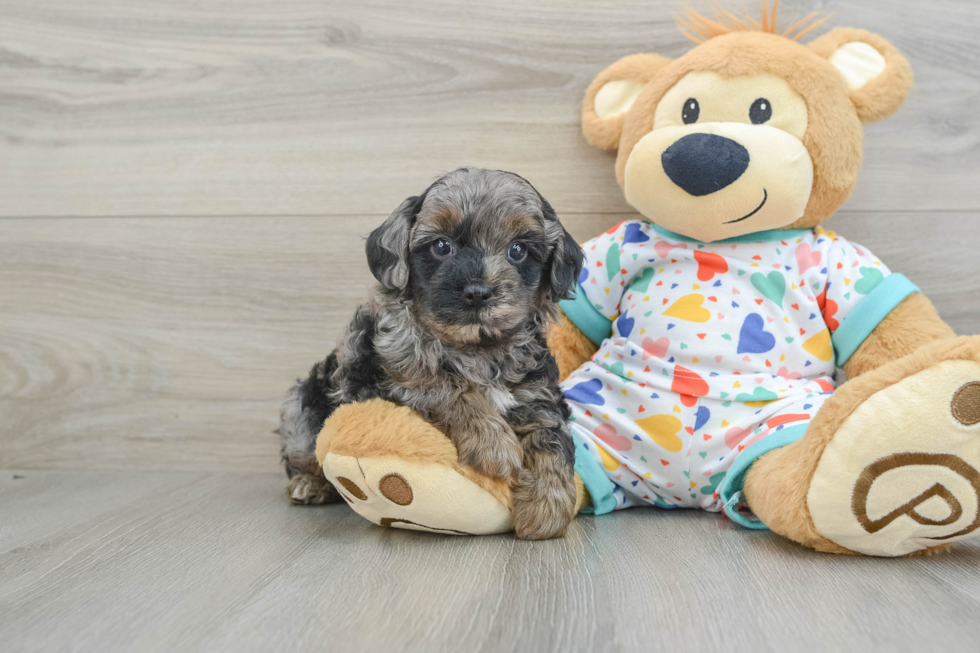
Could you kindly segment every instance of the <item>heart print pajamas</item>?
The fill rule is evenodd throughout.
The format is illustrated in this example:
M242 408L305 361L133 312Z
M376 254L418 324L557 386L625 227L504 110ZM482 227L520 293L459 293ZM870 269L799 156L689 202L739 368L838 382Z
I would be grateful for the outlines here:
M571 428L576 444L576 468L592 496L593 510L599 514L640 504L721 510L746 527L762 527L759 521L738 512L741 483L750 463L766 452L801 438L808 424L836 387L836 366L843 365L874 328L902 300L917 289L903 275L893 274L867 250L823 229L762 232L710 244L699 243L644 221L626 221L582 246L587 257L575 298L561 304L566 314L600 349L562 384L573 414Z

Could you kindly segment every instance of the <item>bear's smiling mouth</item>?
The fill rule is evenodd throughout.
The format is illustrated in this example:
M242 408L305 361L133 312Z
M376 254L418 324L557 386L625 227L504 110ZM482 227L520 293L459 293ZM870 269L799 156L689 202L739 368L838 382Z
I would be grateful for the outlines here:
M764 206L767 201L768 197L767 191L764 187L764 197L762 201L758 207L748 214L742 217L735 220L729 221L722 224L731 224L740 222L749 218L758 212Z

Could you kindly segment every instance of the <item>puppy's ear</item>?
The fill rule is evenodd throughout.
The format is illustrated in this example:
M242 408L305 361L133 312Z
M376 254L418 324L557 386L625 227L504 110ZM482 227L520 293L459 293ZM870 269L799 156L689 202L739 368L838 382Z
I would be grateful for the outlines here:
M551 249L549 259L546 266L546 282L549 287L552 301L559 301L571 298L572 290L576 287L584 262L584 255L580 246L561 224L554 210L548 202L542 197L542 202L546 235Z
M369 268L376 279L387 289L403 291L407 288L409 277L408 253L410 231L425 198L424 194L420 196L409 197L389 216L381 226L371 232L367 239L366 250Z

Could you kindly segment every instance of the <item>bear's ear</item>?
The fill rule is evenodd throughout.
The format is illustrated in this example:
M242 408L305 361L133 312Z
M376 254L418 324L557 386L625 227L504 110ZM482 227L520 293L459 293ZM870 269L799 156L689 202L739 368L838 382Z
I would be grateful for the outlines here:
M863 30L848 28L837 28L807 44L812 50L829 61L842 75L850 92L850 97L862 122L875 122L889 116L899 108L905 99L912 85L913 78L910 65L894 46L881 37Z
M614 149L618 146L626 114L643 88L671 60L654 54L636 54L622 58L601 72L593 81L586 92L583 105L583 131L588 143L603 149Z

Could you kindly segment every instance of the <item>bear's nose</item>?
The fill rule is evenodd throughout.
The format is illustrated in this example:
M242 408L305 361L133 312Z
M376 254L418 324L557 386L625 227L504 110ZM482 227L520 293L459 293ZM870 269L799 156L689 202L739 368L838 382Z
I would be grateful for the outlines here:
M474 308L479 308L489 300L492 294L492 290L488 286L478 283L469 283L464 287L463 294L466 304Z
M746 148L734 140L713 134L695 133L682 137L664 151L661 158L665 173L676 185L693 196L703 196L725 188L738 179L749 166L749 154Z

